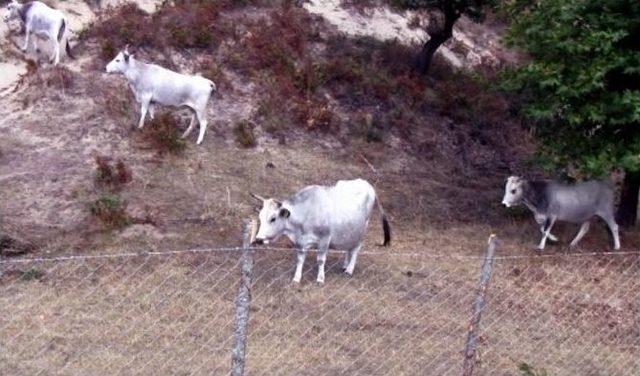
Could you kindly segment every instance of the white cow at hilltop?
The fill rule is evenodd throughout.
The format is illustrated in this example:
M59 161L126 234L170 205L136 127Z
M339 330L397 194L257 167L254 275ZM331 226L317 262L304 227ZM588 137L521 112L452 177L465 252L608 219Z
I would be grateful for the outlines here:
M200 76L196 76L180 74L154 64L149 64L136 60L125 47L106 67L107 73L122 73L128 81L129 85L135 96L137 102L141 104L141 116L138 124L138 128L143 128L147 110L153 119L155 104L171 106L185 106L194 111L189 126L182 136L183 139L188 136L194 127L197 116L200 128L197 144L202 144L207 125L206 114L206 107L212 93L216 90L216 86L212 81Z
M346 251L343 267L347 275L353 275L358 253L361 247L371 211L376 200L381 213L384 236L383 245L388 245L391 239L390 227L374 188L364 179L342 180L331 186L314 185L305 187L282 202L254 195L254 197L262 201L263 205L259 215L260 224L255 242L259 244L268 244L283 235L288 237L294 244L297 250L297 265L293 279L294 283L300 283L306 251L313 247L317 247L318 272L317 283L325 283L325 262L329 248Z
M54 65L58 65L60 58L60 46L64 39L66 53L70 58L74 58L71 51L68 40L67 26L68 24L63 13L59 10L53 9L41 2L37 1L29 2L22 4L13 0L5 7L4 21L8 22L13 19L18 19L24 24L26 33L25 40L22 50L26 52L28 48L31 34L35 34L35 36L44 36L51 40L53 47L53 51L50 60ZM33 38L33 46L37 52L36 38Z

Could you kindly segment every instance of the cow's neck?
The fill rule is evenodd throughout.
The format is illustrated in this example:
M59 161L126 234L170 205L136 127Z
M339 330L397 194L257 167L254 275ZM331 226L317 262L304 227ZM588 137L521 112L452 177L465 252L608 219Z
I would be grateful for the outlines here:
M23 23L26 23L27 16L30 9L33 4L32 2L28 2L19 6L18 11L18 13Z
M133 57L130 57L129 68L124 72L125 76L131 85L136 86L139 80L140 76L140 71L139 66L137 61L133 60Z
M540 212L546 210L547 206L547 201L545 196L546 184L543 182L531 182L527 181L523 183L523 198L522 200L525 206L526 206L535 213Z

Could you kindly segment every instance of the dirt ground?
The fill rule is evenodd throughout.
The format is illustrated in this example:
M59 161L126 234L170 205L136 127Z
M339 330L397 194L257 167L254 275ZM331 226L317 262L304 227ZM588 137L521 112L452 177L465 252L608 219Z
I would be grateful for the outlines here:
M501 241L497 256L522 258L497 260L477 355L481 375L516 375L518 362L526 362L553 375L637 375L638 369L639 256L610 254L611 240L601 223L596 223L577 249L566 247L576 229L567 225L556 228L562 243L549 246L543 255L532 250L540 235L529 213L500 208L503 180L510 168L521 169L531 137L522 131L511 136L523 143L511 166L493 163L504 158L490 145L475 144L463 162L456 152L459 125L434 114L432 127L411 130L414 138L428 141L429 152L419 153L404 139L392 133L382 144L292 131L283 142L258 128L258 147L246 149L236 145L231 125L249 117L258 105L253 82L228 71L232 87L216 95L207 115L211 124L202 146L196 146L192 136L183 155L158 155L134 127L138 114L123 78L106 75L92 57L98 47L88 44L75 61L64 61L69 70L57 70L44 63L32 72L14 49L22 37L13 34L2 50L11 52L0 64L17 67L0 102L0 230L28 250L27 257L141 254L103 258L18 263L16 256L1 255L0 297L0 374L219 374L228 372L239 256L237 252L197 252L151 256L144 252L239 246L242 221L255 214L250 192L281 198L308 184L329 184L338 179L360 177L373 181L392 223L394 240L390 249L375 246L382 236L378 215L374 216L353 279L340 273L340 255L331 254L326 286L315 286L314 254L308 256L302 286L291 286L293 259L291 251L257 251L248 348L248 374L325 374L460 375L462 351L486 238L494 232ZM132 217L153 219L118 230L107 229L91 215L88 205L102 194L95 186L95 157L101 155L123 160L132 170L133 180L120 192ZM621 232L624 253L640 249L638 228Z

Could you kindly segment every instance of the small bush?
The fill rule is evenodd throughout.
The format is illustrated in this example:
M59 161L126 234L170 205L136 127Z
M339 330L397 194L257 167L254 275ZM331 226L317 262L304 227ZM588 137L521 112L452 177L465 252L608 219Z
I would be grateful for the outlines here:
M122 187L132 180L132 172L120 158L116 162L115 167L111 165L109 158L102 156L96 156L96 163L95 182L99 187L108 189L112 191L120 191Z
M255 136L253 124L247 120L243 120L238 122L233 129L236 141L239 145L246 148L255 147L257 144L256 136Z
M45 273L39 269L32 267L20 273L20 280L25 281L29 281L38 280L42 279L45 275Z
M519 364L518 368L522 375L523 376L550 376L547 371L543 369L544 370L537 371L532 367L528 364L523 362Z
M377 122L374 121L374 117L370 114L366 114L358 117L350 124L350 131L351 135L361 138L369 142L382 142L382 131L379 126Z
M127 202L116 196L104 195L99 198L90 204L90 213L109 228L122 228L134 223L126 211Z
M149 143L161 154L169 153L170 154L181 154L186 148L186 142L180 138L180 132L178 128L178 122L174 115L168 112L162 112L155 117L143 130L143 138Z

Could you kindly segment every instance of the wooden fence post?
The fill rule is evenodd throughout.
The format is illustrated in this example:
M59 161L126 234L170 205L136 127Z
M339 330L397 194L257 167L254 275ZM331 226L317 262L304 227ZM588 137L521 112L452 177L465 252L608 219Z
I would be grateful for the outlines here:
M489 239L484 261L481 270L481 274L469 326L464 351L463 376L473 376L476 362L477 333L480 322L481 316L485 303L485 295L492 272L493 261L497 243L497 238L493 233Z
M234 331L235 343L232 352L232 362L231 375L236 376L241 376L244 374L245 362L245 355L247 335L247 328L249 317L249 310L251 299L251 286L253 274L253 250L251 246L252 235L255 222L246 221L244 225L242 236L243 236L241 262L240 268L241 276L239 288L235 303L236 308L235 317L235 327Z

